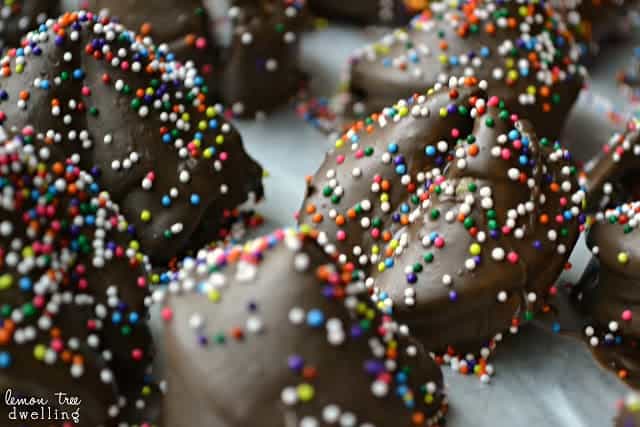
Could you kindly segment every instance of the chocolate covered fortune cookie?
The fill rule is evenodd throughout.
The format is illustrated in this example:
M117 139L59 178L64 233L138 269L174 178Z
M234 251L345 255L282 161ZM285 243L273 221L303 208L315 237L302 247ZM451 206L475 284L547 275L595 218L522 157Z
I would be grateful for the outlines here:
M150 332L146 325L147 301L147 260L129 234L126 221L118 212L118 208L100 188L93 176L79 168L77 158L70 158L63 162L51 160L43 150L38 151L30 142L34 136L27 131L0 144L0 386L4 392L9 388L14 397L32 397L48 400L50 404L29 405L30 409L50 418L28 418L35 425L65 425L63 415L50 415L55 410L70 412L79 409L81 426L115 426L125 422L140 422L146 420L145 399L150 384L145 384L148 365L152 355ZM61 392L83 400L79 408L60 405L55 393ZM3 417L15 407L4 400ZM28 409L19 405L18 411Z
M627 32L632 32L631 23L628 17L630 10L638 5L635 0L550 0L552 5L562 16L580 48L584 61L595 61L600 48L600 43L623 35Z
M557 137L582 84L584 69L575 63L579 58L579 52L559 15L544 2L530 1L494 1L489 0L460 3L440 2L432 3L429 9L414 18L408 28L399 28L383 37L377 42L362 48L354 54L350 61L348 92L343 108L346 115L366 116L414 93L420 93L438 82L445 83L453 76L472 76L487 81L490 94L498 96L515 112L530 120L541 135Z
M592 165L586 172L586 185L588 190L590 207L595 210L613 207L629 200L637 200L640 196L640 188L637 181L640 171L640 119L631 117L626 123L626 127L623 131L613 133L604 143L598 156L593 159Z
M331 18L343 19L363 24L401 25L409 22L410 18L423 10L427 7L429 2L425 0L353 0L349 1L331 0L309 0L309 5L313 12Z
M59 0L5 0L0 3L0 52L9 47L16 47L24 34L38 25L44 22L46 18L55 16L58 12Z
M637 228L640 223L640 203L636 201L619 205L596 215L587 237L587 243L594 257L591 265L580 284L579 293L580 306L587 316L584 333L592 348L593 353L602 364L617 373L619 377L637 389L640 385L640 302L638 290L640 286L640 233Z
M207 105L202 79L190 63L184 65L171 60L166 48L154 45L150 39L137 36L120 25L88 12L72 12L48 22L26 36L22 48L12 50L2 59L0 83L0 120L5 128L11 130L33 129L32 144L48 149L52 158L61 160L78 155L79 167L99 177L102 186L120 206L146 253L155 260L165 260L214 236L225 213L253 196L262 197L261 168L245 153L239 133L224 119L222 107Z
M170 48L180 61L194 60L205 78L212 96L229 106L236 116L251 116L272 110L284 103L298 91L302 76L298 66L299 47L298 36L304 24L305 0L263 0L257 1L235 0L215 0L207 10L203 1L155 0L150 2L146 0L92 0L89 5L95 9L105 8L110 14L130 28L139 28L153 37L156 42L169 43Z
M413 99L413 104L394 106L395 115L382 114L361 127L356 127L339 139L341 147L330 153L320 170L310 182L309 196L303 207L300 220L320 230L319 241L343 263L369 272L367 287L371 288L380 308L392 312L400 322L408 324L413 334L432 350L468 351L483 346L491 347L490 339L505 330L517 331L518 322L532 317L565 265L584 219L580 209L585 193L577 186L577 173L566 150L545 138L537 138L528 122L518 120L495 96L485 100L482 94L469 93L469 88L460 87L437 92L432 95Z
M298 64L300 49L299 35L304 25L305 0L264 0L258 1L236 0L227 17L231 22L231 35L229 43L222 50L222 70L220 90L221 98L232 110L236 115L254 115L269 111L289 100L299 90L303 76Z
M168 376L164 415L169 425L223 425L231 427L258 425L263 427L388 426L437 426L447 409L440 370L419 344L406 334L406 328L379 312L371 302L365 288L348 269L339 270L310 239L289 230L276 232L240 247L219 248L200 252L194 259L185 259L180 270L167 274L168 288L157 291L153 298L162 303L163 331Z

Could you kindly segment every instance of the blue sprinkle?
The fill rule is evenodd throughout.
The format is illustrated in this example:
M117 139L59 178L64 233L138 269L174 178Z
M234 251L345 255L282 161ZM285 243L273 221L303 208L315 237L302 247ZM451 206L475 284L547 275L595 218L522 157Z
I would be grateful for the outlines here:
M3 351L4 352L0 352L0 368L5 369L11 366L12 362L12 358L10 354L10 353Z
M434 146L430 145L429 145L425 148L425 152L427 156L432 157L436 155L436 149Z
M22 291L27 292L31 290L32 286L32 282L30 278L26 277L22 277L19 281L19 286Z
M118 324L121 322L122 318L121 314L118 312L114 312L112 316L112 323L117 324Z
M323 325L324 323L324 315L322 311L318 309L311 309L307 314L307 324L312 327L319 327Z
M139 317L138 313L134 312L129 315L129 322L132 324L138 323Z
M83 79L85 75L84 71L80 69L77 69L73 71L73 77L78 80Z

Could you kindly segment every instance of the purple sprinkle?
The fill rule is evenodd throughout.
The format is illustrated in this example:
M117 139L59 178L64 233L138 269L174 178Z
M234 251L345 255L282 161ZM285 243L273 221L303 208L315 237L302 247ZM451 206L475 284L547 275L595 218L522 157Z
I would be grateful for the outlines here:
M292 370L296 372L300 372L303 369L304 365L304 360L301 356L297 355L293 355L288 357L288 367Z

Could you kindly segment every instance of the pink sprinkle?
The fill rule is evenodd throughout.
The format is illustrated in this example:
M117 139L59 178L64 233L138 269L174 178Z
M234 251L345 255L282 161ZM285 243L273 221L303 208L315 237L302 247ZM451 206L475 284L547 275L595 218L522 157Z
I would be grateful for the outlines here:
M441 237L437 237L434 242L437 249L438 247L439 249L445 246L445 240Z
M146 280L145 278L141 276L142 277L138 277L137 282L138 287L143 288L147 287L146 286Z
M207 42L205 38L203 37L201 37L196 40L196 48L201 49L202 49L206 48L207 44Z
M379 184L380 183L382 182L382 177L379 175L375 175L373 179L374 182Z
M495 96L491 96L487 103L487 105L490 107L494 107L498 106L499 102L499 98Z
M338 230L336 234L336 237L338 241L344 241L346 238L346 232L343 230Z
M457 128L453 128L451 132L451 136L455 138L458 138L460 134L459 130Z
M510 263L515 264L517 263L519 259L519 255L515 252L509 252L507 256L507 259Z
M33 302L33 303L36 308L43 308L46 302L43 296L42 295L38 295L34 297Z
M172 320L173 316L173 312L171 308L167 307L166 307L162 309L161 314L163 320L168 321Z
M83 86L82 91L82 95L85 96L90 96L91 94L91 89L89 87L85 86Z
M622 313L622 320L627 321L631 321L632 319L632 314L631 310L624 310Z
M522 148L522 144L520 140L518 139L514 141L513 144L512 144L515 149L520 150Z
M345 156L343 155L338 155L336 159L336 163L338 164L342 164L344 162L345 158Z
M364 151L361 149L360 149L356 151L355 156L355 157L359 159L363 157L364 157Z
M380 235L380 230L376 228L375 228L371 230L371 235L374 239L378 239Z
M64 346L62 340L55 338L57 339L53 339L51 343L51 348L56 352L61 352L64 348Z
M222 161L226 161L228 158L228 153L226 152L221 152L219 156L220 160Z
M567 205L568 201L565 197L561 197L560 199L560 203L563 207Z
M509 149L505 148L504 147L501 151L501 158L504 160L509 160L511 156L511 153Z
M143 352L141 349L137 349L137 348L131 351L133 352L131 353L132 357L135 361L140 361L143 357Z

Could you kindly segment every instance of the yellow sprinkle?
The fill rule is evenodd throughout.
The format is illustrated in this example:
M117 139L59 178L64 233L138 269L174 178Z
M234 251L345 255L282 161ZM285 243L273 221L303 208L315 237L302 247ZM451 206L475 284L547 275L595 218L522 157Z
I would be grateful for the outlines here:
M481 245L480 245L477 243L473 243L472 245L471 243L469 250L470 254L476 256L480 254L481 252Z
M35 359L41 361L44 359L46 352L46 346L41 344L37 344L34 348L33 354Z
M6 290L11 287L13 283L13 279L12 275L11 275L7 273L7 274L0 275L0 290Z
M301 384L297 387L297 394L299 399L303 402L307 402L313 399L314 397L315 391L313 386L309 384L305 383Z
M149 222L151 219L151 212L147 210L143 210L140 215L140 219L144 222Z
M208 297L210 301L214 302L218 302L220 299L220 292L214 289L208 293Z
M34 252L31 246L27 246L23 248L21 252L23 258L33 258L34 256Z
M625 252L620 252L617 257L619 263L624 264L626 264L629 260L629 255Z

